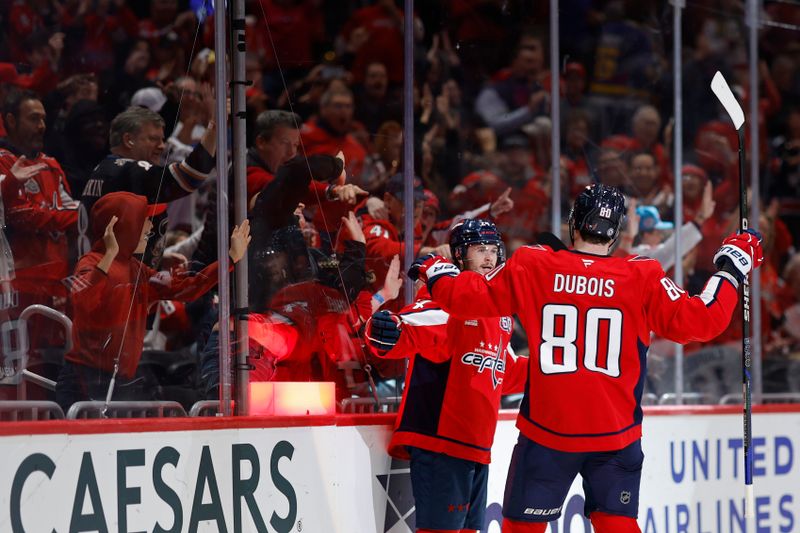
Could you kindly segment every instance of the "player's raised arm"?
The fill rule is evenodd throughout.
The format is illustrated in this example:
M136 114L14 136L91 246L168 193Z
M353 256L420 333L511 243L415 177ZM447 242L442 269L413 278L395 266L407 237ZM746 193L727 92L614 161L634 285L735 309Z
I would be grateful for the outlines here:
M646 284L646 312L650 328L658 335L680 343L686 343L692 341L708 341L719 335L728 326L738 301L738 286L751 269L759 266L763 260L759 234L746 232L741 234L734 234L725 239L722 246L715 256L714 261L719 271L708 280L701 294L690 297L656 266L649 274Z

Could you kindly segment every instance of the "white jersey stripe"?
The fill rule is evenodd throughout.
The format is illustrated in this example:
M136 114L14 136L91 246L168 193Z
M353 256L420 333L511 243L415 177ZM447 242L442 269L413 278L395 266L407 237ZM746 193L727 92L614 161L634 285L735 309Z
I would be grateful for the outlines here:
M428 326L443 325L448 322L449 314L441 309L431 309L399 315L403 322L403 323L412 326Z
M713 275L708 281L705 286L703 291L699 296L706 306L709 306L715 299L721 283L723 278L718 275Z

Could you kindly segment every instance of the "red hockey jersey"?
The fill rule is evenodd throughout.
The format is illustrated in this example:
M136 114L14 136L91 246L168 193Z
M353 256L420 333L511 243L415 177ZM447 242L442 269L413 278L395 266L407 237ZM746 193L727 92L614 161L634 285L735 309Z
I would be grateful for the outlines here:
M401 311L402 331L398 344L383 357L409 359L405 389L394 433L388 451L393 457L409 459L406 446L413 446L488 465L497 421L501 395L523 391L528 358L515 358L509 346L513 322L510 316L486 318L454 319L431 300L424 287L418 295L416 301Z
M0 190L5 209L7 226L6 232L13 253L16 272L15 288L24 294L46 294L66 298L67 290L61 281L69 275L67 231L76 229L78 222L78 202L72 198L64 172L56 159L39 152L35 158L29 158L27 165L43 164L44 168L25 182L20 182L12 176L11 169L20 155L9 149L2 148L0 152Z
M92 233L102 235L113 215L119 218L113 229L120 249L106 273L97 266L104 256L106 248L102 236L96 240L91 251L80 258L76 267L71 293L74 313L72 334L73 349L64 356L67 361L109 372L114 371L115 361L119 362L119 374L127 378L134 377L142 352L147 318L151 305L160 300L193 301L217 284L219 263L214 262L192 277L183 268L170 271L157 272L134 258L148 210L146 197L126 192L112 192L98 199L91 213Z
M570 452L617 450L641 437L642 408L640 403L646 372L646 358L651 332L679 343L713 338L725 329L737 304L737 289L724 272L712 276L699 296L690 297L667 276L656 261L642 256L608 257L567 250L555 252L549 248L537 245L522 247L508 261L485 276L469 272L436 280L432 296L447 310L468 316L491 316L517 314L529 337L531 358L527 388L516 425L527 437L547 447Z

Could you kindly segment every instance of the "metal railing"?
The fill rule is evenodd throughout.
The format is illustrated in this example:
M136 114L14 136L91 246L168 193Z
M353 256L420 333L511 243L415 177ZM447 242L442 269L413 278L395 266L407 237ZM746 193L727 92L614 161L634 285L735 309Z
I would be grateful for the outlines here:
M696 405L711 404L715 403L712 396L706 393L690 392L683 392L682 395L682 405ZM658 405L676 405L678 404L677 400L678 394L674 393L663 393L658 400Z
M399 409L401 398L397 396L391 396L389 397L382 397L377 399L373 398L345 398L340 403L340 409L342 413L353 414L396 413Z
M14 356L6 356L4 364L15 365L19 372L3 380L4 383L17 385L17 398L24 401L27 396L26 383L30 382L50 391L55 391L55 381L27 369L29 344L28 327L28 320L35 315L41 315L57 322L64 327L66 339L64 349L67 353L72 347L72 322L65 314L46 306L39 304L35 304L27 307L22 311L16 323L18 347Z
M800 393L764 393L760 395L760 403L767 404L794 403L800 403ZM729 405L742 404L743 401L741 393L723 395L719 402L722 405Z
M5 421L41 421L61 419L65 418L64 414L61 408L57 403L48 401L18 400L11 400L7 401L0 401L0 420Z
M198 417L221 416L222 414L219 409L220 405L219 400L201 400L194 403L189 410L189 417ZM233 406L231 406L231 410L233 410Z
M644 393L642 396L641 405L644 406L658 405L659 399L657 395L653 393Z

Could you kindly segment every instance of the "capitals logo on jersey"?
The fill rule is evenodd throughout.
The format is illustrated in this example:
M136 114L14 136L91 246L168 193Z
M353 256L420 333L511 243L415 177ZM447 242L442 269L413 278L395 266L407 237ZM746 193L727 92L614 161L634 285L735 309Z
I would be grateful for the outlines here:
M505 352L504 347L500 344L496 345L481 342L480 347L475 349L475 351L465 353L460 359L463 364L475 366L478 368L477 372L480 373L487 369L490 371L494 390L503 383L503 378L497 374L504 374L506 364L504 354L501 358L501 354Z

